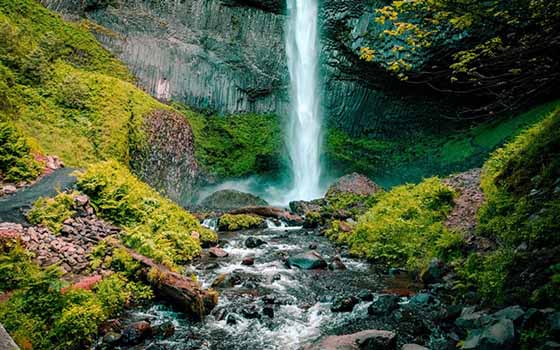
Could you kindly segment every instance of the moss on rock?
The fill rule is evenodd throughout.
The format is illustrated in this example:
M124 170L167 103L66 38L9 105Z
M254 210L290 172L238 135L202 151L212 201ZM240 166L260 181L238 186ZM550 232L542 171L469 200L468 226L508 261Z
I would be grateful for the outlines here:
M241 214L223 214L219 219L218 223L218 227L220 231L234 231L255 228L261 227L264 222L263 218L255 215Z

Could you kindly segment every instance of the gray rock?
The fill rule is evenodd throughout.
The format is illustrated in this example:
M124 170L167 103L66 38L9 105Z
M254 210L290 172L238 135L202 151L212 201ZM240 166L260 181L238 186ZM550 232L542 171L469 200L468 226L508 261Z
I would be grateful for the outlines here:
M357 304L361 301L359 299L353 296L348 296L344 297L340 297L336 298L331 307L331 311L336 312L351 312L356 304Z
M421 277L422 281L426 284L431 284L441 282L445 272L445 266L442 260L434 258L430 263L426 269L422 272Z
M399 308L399 304L400 298L397 296L389 294L383 294L378 296L368 308L368 314L378 316L385 316L391 314L395 310Z
M359 195L372 195L382 190L378 185L365 176L357 173L351 173L353 174L346 175L340 178L334 183L330 186L326 194L326 197L334 196L341 193L349 193Z
M502 319L493 324L480 329L476 329L469 332L466 340L464 341L462 349L467 350L497 350L495 349L505 350L512 349L515 341L515 331L513 322L508 319Z
M480 327L484 318L487 314L486 312L482 311L475 312L475 307L473 306L471 307L465 307L461 313L461 315L455 321L455 325L465 330L474 329Z
M256 248L266 244L267 243L259 238L251 236L246 239L244 243L246 247L252 249L252 248Z
M216 192L205 198L199 203L199 207L209 210L228 211L234 209L251 206L266 206L269 204L264 200L251 194L242 192L235 190L221 190Z
M307 270L316 269L323 269L327 267L326 261L322 258L320 254L314 251L309 252L300 254L288 258L287 263L290 267L297 267L301 269Z
M416 344L404 344L401 349L402 350L429 350L429 349L423 346Z
M376 330L366 330L348 335L330 336L324 338L318 342L305 348L308 350L362 350L396 350L396 334L390 331Z
M0 324L0 349L3 350L19 350L19 348L8 333L4 328L2 324Z

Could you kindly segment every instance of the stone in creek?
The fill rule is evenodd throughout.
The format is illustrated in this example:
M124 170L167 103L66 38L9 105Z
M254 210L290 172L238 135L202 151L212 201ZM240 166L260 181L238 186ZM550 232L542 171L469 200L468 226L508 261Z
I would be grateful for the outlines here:
M328 267L329 267L330 270L346 270L346 267L339 256L335 256L331 261L331 262Z
M423 346L416 344L404 344L401 349L402 350L429 350L429 349Z
M288 258L287 263L290 267L296 267L307 270L314 269L326 269L327 265L326 261L322 258L320 254L314 251L300 254Z
M270 306L267 306L263 307L263 315L268 316L270 318L274 318L274 309Z
M351 312L356 304L357 304L361 301L359 299L353 296L349 296L345 297L340 297L336 298L331 307L331 311L334 312Z
M391 314L395 310L399 308L399 302L400 298L394 295L388 294L383 294L378 296L378 297L368 308L368 314L378 316L385 316Z
M235 272L220 274L222 275L217 276L215 280L211 283L212 288L230 288L236 286L234 285L239 285L243 282L242 278L239 274L234 271Z
M251 305L244 308L241 310L241 314L247 319L253 319L260 318L260 314L257 309L254 305Z
M314 345L304 347L305 350L358 350L362 349L375 350L396 350L396 335L394 332L381 330L366 330L348 335L330 336L324 338L316 344Z
M111 331L107 333L102 339L103 344L110 345L115 345L120 341L122 337L121 334Z
M170 321L166 321L154 327L154 334L159 337L163 338L163 339L171 337L175 332L175 328L174 324Z
M318 247L317 244L313 243L312 243L310 244L309 244L308 248L312 250L318 249L316 248Z
M368 290L361 290L357 297L364 301L373 301L374 297L372 292Z
M123 330L122 335L121 342L126 345L135 345L139 344L144 340L152 336L153 331L151 326L149 322L145 321L138 321L140 322L135 322L129 325Z
M15 186L11 185L5 185L2 189L2 193L5 195L10 195L16 192L17 190L17 188Z
M229 254L221 248L219 247L212 247L208 249L209 256L219 258L227 257Z
M226 317L226 324L230 325L234 325L237 324L238 321L236 316L232 314L228 314Z
M262 245L266 244L266 242L256 237L250 236L252 237L248 237L245 241L245 245L246 247L251 249L259 247Z
M254 257L250 256L246 256L248 257L244 257L241 263L243 265L250 266L254 265Z

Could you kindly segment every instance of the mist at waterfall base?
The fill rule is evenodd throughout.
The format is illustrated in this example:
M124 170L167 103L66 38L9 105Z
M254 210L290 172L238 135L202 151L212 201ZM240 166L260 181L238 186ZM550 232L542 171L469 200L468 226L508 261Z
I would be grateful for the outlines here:
M232 189L255 194L275 205L284 205L293 200L312 200L323 196L326 188L326 182L321 180L321 147L322 143L320 101L321 92L319 80L319 61L318 0L287 0L286 50L290 84L290 109L288 121L286 127L286 138L285 142L288 155L290 173L287 180L271 183L262 178L254 177L242 180L225 182L221 184L204 189L200 195L201 199L215 191L223 189Z

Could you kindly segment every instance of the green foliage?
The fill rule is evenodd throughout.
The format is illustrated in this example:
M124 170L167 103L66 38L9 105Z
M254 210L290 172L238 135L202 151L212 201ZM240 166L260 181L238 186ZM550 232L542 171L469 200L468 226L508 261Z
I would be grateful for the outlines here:
M263 224L263 219L260 217L255 215L239 214L234 215L232 214L223 214L219 219L218 226L220 231L233 231L254 228L258 227Z
M327 194L325 200L325 204L320 208L321 215L337 217L336 216L343 212L352 216L363 214L368 209L372 207L377 201L377 195L371 195L368 196L345 192L341 192L343 193Z
M484 166L482 180L482 186L488 202L479 210L479 229L482 235L499 238L507 245L514 246L522 242L529 242L533 246L552 246L560 243L560 223L557 219L560 206L560 112L558 109L541 122L529 129L503 148L496 151Z
M33 224L40 224L50 229L55 234L59 234L63 226L63 222L67 219L71 218L75 213L74 206L74 198L77 193L67 193L63 192L52 198L48 198L42 197L36 201L31 209L27 214L28 221Z
M278 118L271 115L261 115L249 114L229 116L217 116L207 117L193 112L179 105L174 105L187 115L195 136L196 152L197 159L209 173L222 177L237 177L274 171L280 167L282 145L282 135Z
M30 277L38 274L39 270L37 266L31 262L31 255L15 240L5 241L0 243L0 292L3 292L24 287Z
M92 291L72 288L63 290L59 271L55 268L42 270L33 263L29 255L17 245L3 249L0 255L0 271L17 271L21 274L14 281L10 280L2 274L2 288L15 289L9 299L0 304L0 321L22 349L48 350L53 349L68 350L88 348L96 336L99 324L108 319L117 316L127 304L152 298L152 293L148 287L127 281L121 274L114 274L104 279L95 286Z
M121 239L125 245L172 268L178 264L188 261L198 254L200 250L200 241L191 236L192 231L200 232L202 240L216 240L215 234L203 228L195 217L174 203L164 198L151 188L134 177L126 168L115 161L107 161L90 166L84 173L79 175L78 188L90 197L92 203L98 215L111 222L124 228Z
M0 122L0 178L8 182L16 182L33 180L40 175L42 168L41 164L35 160L31 152L31 149L26 138L12 123Z
M396 187L387 192L381 193L377 196L377 201L371 209L358 219L358 223L354 231L343 236L339 235L337 239L348 244L352 254L364 257L382 263L394 265L405 265L412 269L420 269L428 263L430 259L448 248L449 234L444 227L443 223L452 207L454 193L449 187L436 178L430 178L417 185L404 185Z

